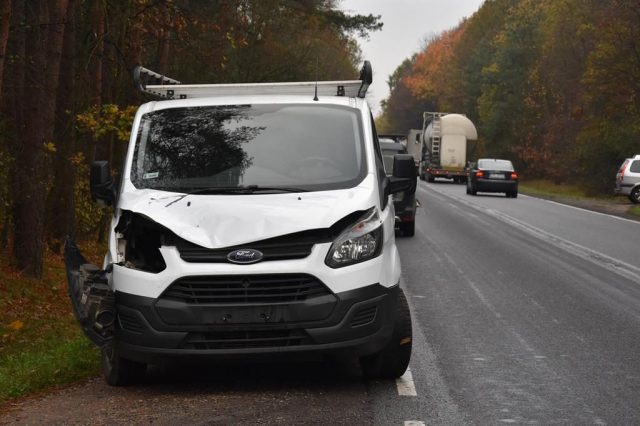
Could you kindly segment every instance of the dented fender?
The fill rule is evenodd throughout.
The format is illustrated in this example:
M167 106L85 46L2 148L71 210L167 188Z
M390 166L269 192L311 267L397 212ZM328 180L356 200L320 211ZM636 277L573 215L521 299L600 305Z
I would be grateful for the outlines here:
M109 286L109 281L111 274L110 268L103 270L88 262L83 256L74 242L67 236L64 251L64 256L68 282L68 293L71 300L74 313L86 336L95 344L102 347L112 340L114 331L115 309L115 297Z

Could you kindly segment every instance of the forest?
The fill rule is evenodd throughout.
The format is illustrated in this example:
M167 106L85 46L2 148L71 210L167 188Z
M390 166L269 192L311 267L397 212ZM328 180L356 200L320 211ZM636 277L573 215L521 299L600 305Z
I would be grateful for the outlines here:
M388 79L391 95L383 103L383 112L377 123L381 131L405 133L409 128L422 128L422 111L463 112L477 124L480 142L476 156L502 157L512 159L525 179L545 179L558 184L578 184L591 194L612 195L615 172L624 159L640 153L640 0L486 0L475 14L459 23L456 27L430 38L422 51L405 60Z
M378 15L345 15L334 0L231 0L209 1L183 0L2 0L0 10L0 252L7 254L15 270L37 278L43 275L43 256L48 251L59 253L66 234L78 240L94 239L103 240L110 212L89 201L88 170L93 160L109 160L116 174L129 138L129 128L138 104L150 100L135 91L132 78L132 69L139 64L189 83L275 82L321 79L354 79L362 59L356 39L383 27Z

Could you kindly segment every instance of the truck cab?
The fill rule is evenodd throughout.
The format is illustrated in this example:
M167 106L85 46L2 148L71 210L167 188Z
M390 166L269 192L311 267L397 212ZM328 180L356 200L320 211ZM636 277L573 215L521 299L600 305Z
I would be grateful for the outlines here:
M186 85L141 67L134 72L140 89L165 99L142 104L135 117L125 163L117 183L111 176L109 163L92 163L91 184L93 199L113 207L108 249L101 267L87 263L73 241L67 240L65 253L70 295L76 316L87 336L101 348L104 377L110 385L127 385L144 374L147 365L169 359L195 358L209 362L242 357L283 356L307 353L358 357L364 376L384 378L400 377L408 367L411 351L411 320L406 299L400 286L401 264L395 241L392 194L415 189L416 175L411 155L396 155L393 175L387 177L372 117L363 95L371 81L371 68L367 62L357 81L223 85Z

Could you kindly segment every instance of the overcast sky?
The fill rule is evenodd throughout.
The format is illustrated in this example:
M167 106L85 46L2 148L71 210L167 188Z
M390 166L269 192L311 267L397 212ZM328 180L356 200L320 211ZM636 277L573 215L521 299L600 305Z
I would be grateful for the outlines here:
M384 25L382 30L371 33L369 41L359 39L364 59L371 61L373 72L373 83L369 90L367 98L376 116L380 111L379 102L389 96L387 78L401 63L405 59L409 57L423 46L426 39L447 29L454 27L465 17L472 15L480 6L484 0L341 0L341 9L350 14L380 15Z

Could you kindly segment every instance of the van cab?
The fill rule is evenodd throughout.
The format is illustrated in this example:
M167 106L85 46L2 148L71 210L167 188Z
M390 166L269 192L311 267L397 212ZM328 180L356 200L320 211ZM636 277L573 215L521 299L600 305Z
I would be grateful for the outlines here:
M416 188L416 172L411 155L395 155L392 177L386 174L372 116L364 96L371 81L371 68L367 61L357 81L215 85L187 85L140 67L134 72L139 89L164 98L141 105L135 117L125 163L117 182L111 176L109 163L98 160L91 167L91 188L93 199L113 207L108 249L102 267L88 264L73 241L67 240L65 253L70 295L76 316L87 336L101 348L104 377L110 385L127 385L144 374L147 365L169 359L195 358L209 362L243 357L294 356L305 353L358 357L365 377L399 378L407 368L411 352L411 319L405 295L400 287L401 267L394 236L394 209L391 195Z

